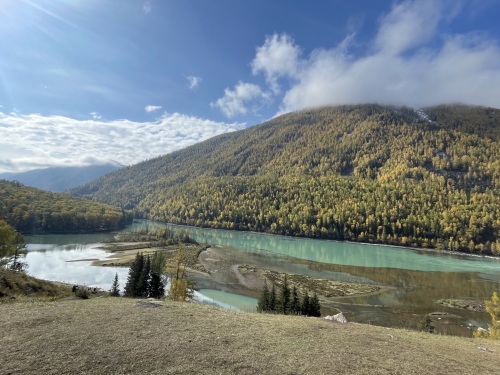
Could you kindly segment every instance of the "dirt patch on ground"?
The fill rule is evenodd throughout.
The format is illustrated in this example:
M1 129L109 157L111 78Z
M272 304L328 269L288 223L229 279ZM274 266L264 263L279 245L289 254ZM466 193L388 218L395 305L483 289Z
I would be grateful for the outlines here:
M436 302L437 304L448 307L456 309L464 309L473 311L478 312L485 312L485 304L483 300L471 299L441 299Z

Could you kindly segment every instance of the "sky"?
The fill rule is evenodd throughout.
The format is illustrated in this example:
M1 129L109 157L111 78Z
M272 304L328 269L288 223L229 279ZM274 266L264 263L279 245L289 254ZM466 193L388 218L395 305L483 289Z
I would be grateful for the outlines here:
M293 0L0 0L0 172L15 172L51 166L87 165L114 162L129 165L174 151L217 135L258 124L284 113L317 106L366 103L405 105L417 108L446 103L462 103L500 108L500 0L322 0L309 2Z

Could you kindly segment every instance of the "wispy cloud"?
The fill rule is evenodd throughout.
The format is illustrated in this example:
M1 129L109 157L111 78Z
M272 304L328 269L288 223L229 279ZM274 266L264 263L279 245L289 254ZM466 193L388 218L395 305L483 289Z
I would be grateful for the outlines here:
M300 48L296 45L291 37L285 34L276 34L267 37L263 46L257 48L255 57L251 64L252 68L253 74L263 73L273 92L277 93L279 89L277 81L279 77L294 77L298 72L300 60Z
M457 1L409 0L395 3L389 12L381 17L378 28L365 54L355 54L356 37L354 28L350 28L351 33L333 49L318 48L306 56L302 56L300 48L288 34L276 34L266 37L264 44L256 49L256 54L251 64L253 73L263 75L275 99L282 99L280 113L316 106L371 102L419 107L454 102L490 106L500 108L500 42L479 31L462 34L447 34L442 31L463 10ZM226 89L226 95L217 106L227 114L241 113L242 102L235 99L238 95ZM287 88L281 95L280 84L286 84Z
M257 85L250 83L239 82L234 88L233 90L226 88L224 92L224 96L211 103L211 107L220 109L225 116L229 118L246 114L249 106L259 106L265 101L269 100L270 96L268 93L262 91L260 87Z
M143 5L143 10L145 14L149 14L152 10L153 9L151 3L148 1L146 1Z
M97 112L91 112L90 114L92 118L92 119L97 120L101 119L103 117Z
M156 111L161 109L162 107L163 106L152 105L148 105L145 107L145 111L149 113L156 112Z
M201 77L193 76L187 76L186 78L188 81L188 88L191 89L198 87L202 80Z
M94 164L112 161L117 161L123 164L131 164L177 150L217 135L244 128L246 124L217 122L177 113L167 114L152 122L135 122L127 120L104 121L98 120L89 120L83 121L60 116L18 115L14 116L0 113L0 172L19 171L51 166L69 166Z

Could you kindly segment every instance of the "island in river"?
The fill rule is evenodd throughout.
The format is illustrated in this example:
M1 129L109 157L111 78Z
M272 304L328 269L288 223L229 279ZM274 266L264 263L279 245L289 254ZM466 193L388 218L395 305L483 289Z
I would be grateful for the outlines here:
M265 282L276 285L277 288L282 284L285 273L259 267L234 262L232 258L227 258L219 246L211 247L205 244L190 243L165 245L161 246L154 242L144 241L131 241L132 235L122 234L115 235L115 240L104 245L100 248L111 253L107 259L93 260L92 265L97 266L109 266L124 267L130 264L138 252L145 255L160 251L164 253L169 262L173 259L180 246L182 246L183 262L192 278L196 281L196 285L201 285L203 289L210 288L222 289L230 293L243 295L254 298L258 298ZM325 306L336 297L363 295L382 292L387 286L319 279L299 274L287 274L290 287L295 286L300 294L310 293L317 293L322 303L325 314L332 313L332 309Z

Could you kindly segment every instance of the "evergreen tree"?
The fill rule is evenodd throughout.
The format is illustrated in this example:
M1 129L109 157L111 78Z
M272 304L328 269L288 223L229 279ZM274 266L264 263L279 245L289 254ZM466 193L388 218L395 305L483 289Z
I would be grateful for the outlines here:
M290 308L291 313L295 315L299 315L301 311L300 301L299 298L296 286L294 284L292 291L292 297L291 301Z
M116 297L120 295L119 292L119 286L118 273L116 273L115 276L110 292L111 297L112 296L116 296Z
M265 280L264 285L264 286L262 290L261 295L258 302L257 309L258 312L269 312L270 294L267 284Z
M302 301L301 308L301 314L304 315L308 316L310 311L310 298L307 291L306 291Z
M150 289L149 296L153 298L160 298L164 296L165 292L165 284L163 278L163 274L165 269L166 259L162 252L155 252L152 259L151 263L150 280Z
M124 293L126 297L134 297L139 296L137 288L138 288L138 283L142 270L143 266L144 258L142 254L137 253L137 254L134 260L131 264L128 275L127 282L124 289Z
M143 261L143 265L139 278L137 288L138 296L147 297L149 296L150 292L150 274L151 264L149 256L147 256L145 261Z
M268 306L269 310L267 311L271 312L275 312L276 311L277 299L275 287L274 283L273 283L269 299L269 304Z
M315 292L313 296L310 300L309 305L309 312L307 315L315 317L320 317L321 315L320 309L320 305L318 297L316 293Z
M281 287L279 299L279 302L280 312L285 315L288 314L290 307L290 296L291 294L289 286L288 287L287 275L285 274L283 283Z

